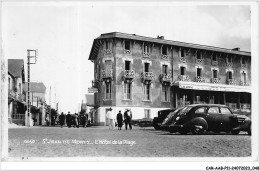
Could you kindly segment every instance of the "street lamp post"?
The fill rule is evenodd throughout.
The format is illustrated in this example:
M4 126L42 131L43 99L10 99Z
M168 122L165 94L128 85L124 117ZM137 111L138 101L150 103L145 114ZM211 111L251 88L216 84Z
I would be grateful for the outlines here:
M28 69L27 74L28 72L27 79L28 77L27 88L27 108L26 123L27 126L32 126L30 121L31 117L30 108L30 64L36 64L38 51L36 50L27 50L27 65ZM33 61L29 60L32 59L33 59Z

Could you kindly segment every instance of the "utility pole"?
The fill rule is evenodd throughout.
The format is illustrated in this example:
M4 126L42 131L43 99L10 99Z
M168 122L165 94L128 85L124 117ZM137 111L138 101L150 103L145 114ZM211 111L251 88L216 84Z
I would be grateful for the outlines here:
M26 126L32 126L30 121L31 121L30 104L31 103L30 100L30 64L36 64L38 52L38 50L27 50L27 65L28 69L27 74L28 72L27 79L28 79L27 86L27 109L26 122ZM33 61L29 60L32 59Z

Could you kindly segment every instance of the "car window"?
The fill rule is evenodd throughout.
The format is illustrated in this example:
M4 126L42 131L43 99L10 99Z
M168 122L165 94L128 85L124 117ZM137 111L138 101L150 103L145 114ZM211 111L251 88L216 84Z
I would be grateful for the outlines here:
M225 107L221 107L220 110L222 114L232 114L230 110L229 109Z
M206 111L206 107L201 107L197 109L196 108L195 114L198 113L205 113Z
M208 113L219 113L219 108L217 107L210 107L208 111Z

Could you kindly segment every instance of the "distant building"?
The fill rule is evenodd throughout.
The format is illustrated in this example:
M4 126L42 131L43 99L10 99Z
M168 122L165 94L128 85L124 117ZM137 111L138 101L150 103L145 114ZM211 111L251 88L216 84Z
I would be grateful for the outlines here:
M97 122L101 125L106 125L107 121L105 115L108 109L112 107L114 112L123 111L130 108L133 114L133 119L146 118L152 118L156 116L158 111L167 108L174 108L196 103L208 103L225 104L234 109L251 109L251 53L242 51L238 48L230 49L180 42L175 41L165 40L163 36L153 38L123 33L113 32L104 34L94 40L89 58L94 64L94 76L93 87L98 88L98 93L95 93L95 105Z
M26 124L25 123L25 112L27 108L26 105L25 98L25 94L23 91L23 85L25 81L24 68L24 63L23 59L8 59L8 117L9 123L14 123L22 125Z
M46 86L41 82L30 82L30 100L32 108L31 107L32 118L35 122L34 125L45 125L46 111L45 113L46 107L45 98L46 90ZM27 89L28 85L26 81L23 87L25 93L26 91L26 94L28 90ZM26 99L27 101L27 98Z

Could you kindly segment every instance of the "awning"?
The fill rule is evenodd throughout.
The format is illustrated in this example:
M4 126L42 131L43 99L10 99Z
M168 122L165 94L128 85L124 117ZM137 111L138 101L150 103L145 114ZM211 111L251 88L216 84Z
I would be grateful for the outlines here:
M251 86L245 86L229 85L219 84L205 83L193 82L179 81L174 83L173 82L173 86L178 86L179 88L186 89L200 90L215 91L232 92L244 92L251 93Z

